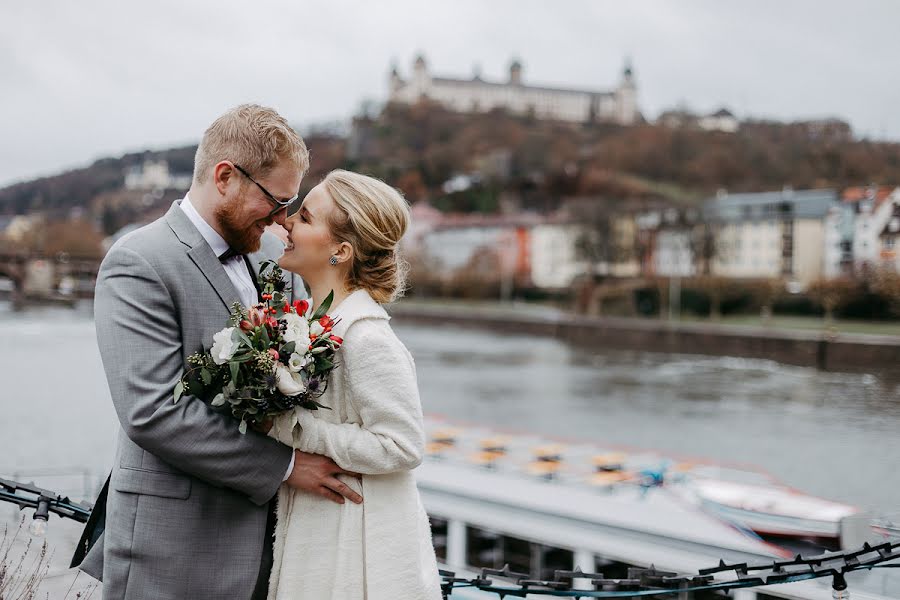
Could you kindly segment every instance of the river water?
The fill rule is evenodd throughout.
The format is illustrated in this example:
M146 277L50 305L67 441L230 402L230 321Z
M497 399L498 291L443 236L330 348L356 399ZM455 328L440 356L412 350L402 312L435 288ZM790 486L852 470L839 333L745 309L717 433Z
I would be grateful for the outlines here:
M395 329L416 359L424 410L451 420L610 445L651 449L679 457L749 465L768 471L782 481L805 492L886 514L900 510L900 380L887 374L826 373L762 360L584 349L541 337L506 335L472 329L415 326L398 322ZM74 310L47 308L17 314L0 304L0 476L30 478L47 487L57 486L76 497L90 494L111 465L117 426L95 342L89 304Z

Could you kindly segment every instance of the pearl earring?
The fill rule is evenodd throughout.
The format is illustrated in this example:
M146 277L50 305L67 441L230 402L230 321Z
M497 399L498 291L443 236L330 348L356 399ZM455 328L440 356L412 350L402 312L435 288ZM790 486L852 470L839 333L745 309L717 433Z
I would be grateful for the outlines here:
M338 260L336 256L332 256L329 261L332 266L336 266L338 264Z

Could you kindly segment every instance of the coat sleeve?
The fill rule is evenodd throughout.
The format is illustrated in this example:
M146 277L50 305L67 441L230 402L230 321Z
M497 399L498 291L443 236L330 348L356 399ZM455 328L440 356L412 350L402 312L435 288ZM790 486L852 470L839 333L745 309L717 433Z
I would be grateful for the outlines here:
M229 488L244 494L256 504L265 504L276 494L292 457L292 450L274 440L252 431L241 435L233 418L215 411L204 402L192 396L184 396L175 404L173 400L173 390L184 370L180 323L174 301L155 269L145 258L132 249L119 245L110 250L100 269L95 294L95 321L99 347L116 413L126 435L139 446L174 467L216 486Z
M342 348L342 363L337 369L344 369L345 396L359 414L361 423L332 423L315 416L315 411L297 409L296 418L301 430L295 437L295 446L302 451L329 456L342 468L364 474L383 474L412 469L421 463L424 452L425 433L414 365L406 350L393 334L385 320L359 321L348 328Z

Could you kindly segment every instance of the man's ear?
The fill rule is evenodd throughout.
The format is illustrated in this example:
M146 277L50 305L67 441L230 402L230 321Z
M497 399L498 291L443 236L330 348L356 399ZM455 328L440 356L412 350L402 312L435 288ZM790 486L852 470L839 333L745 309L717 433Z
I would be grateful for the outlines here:
M212 174L214 183L219 193L224 196L229 186L238 183L236 179L238 175L237 171L229 161L221 161L214 166Z

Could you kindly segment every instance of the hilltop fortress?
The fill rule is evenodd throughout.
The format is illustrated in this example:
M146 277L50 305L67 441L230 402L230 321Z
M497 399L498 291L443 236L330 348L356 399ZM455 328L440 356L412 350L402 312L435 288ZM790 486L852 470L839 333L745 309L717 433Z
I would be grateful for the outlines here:
M408 104L413 104L423 98L438 102L453 110L461 112L486 112L496 108L503 108L515 114L532 115L538 118L577 122L608 122L630 125L640 121L642 117L637 106L637 91L631 66L626 63L618 86L611 90L585 90L548 87L526 84L523 79L523 65L514 59L509 66L509 78L505 82L483 80L478 72L470 79L459 79L434 76L428 69L425 58L420 55L414 61L411 78L403 79L395 65L389 76L390 101Z

